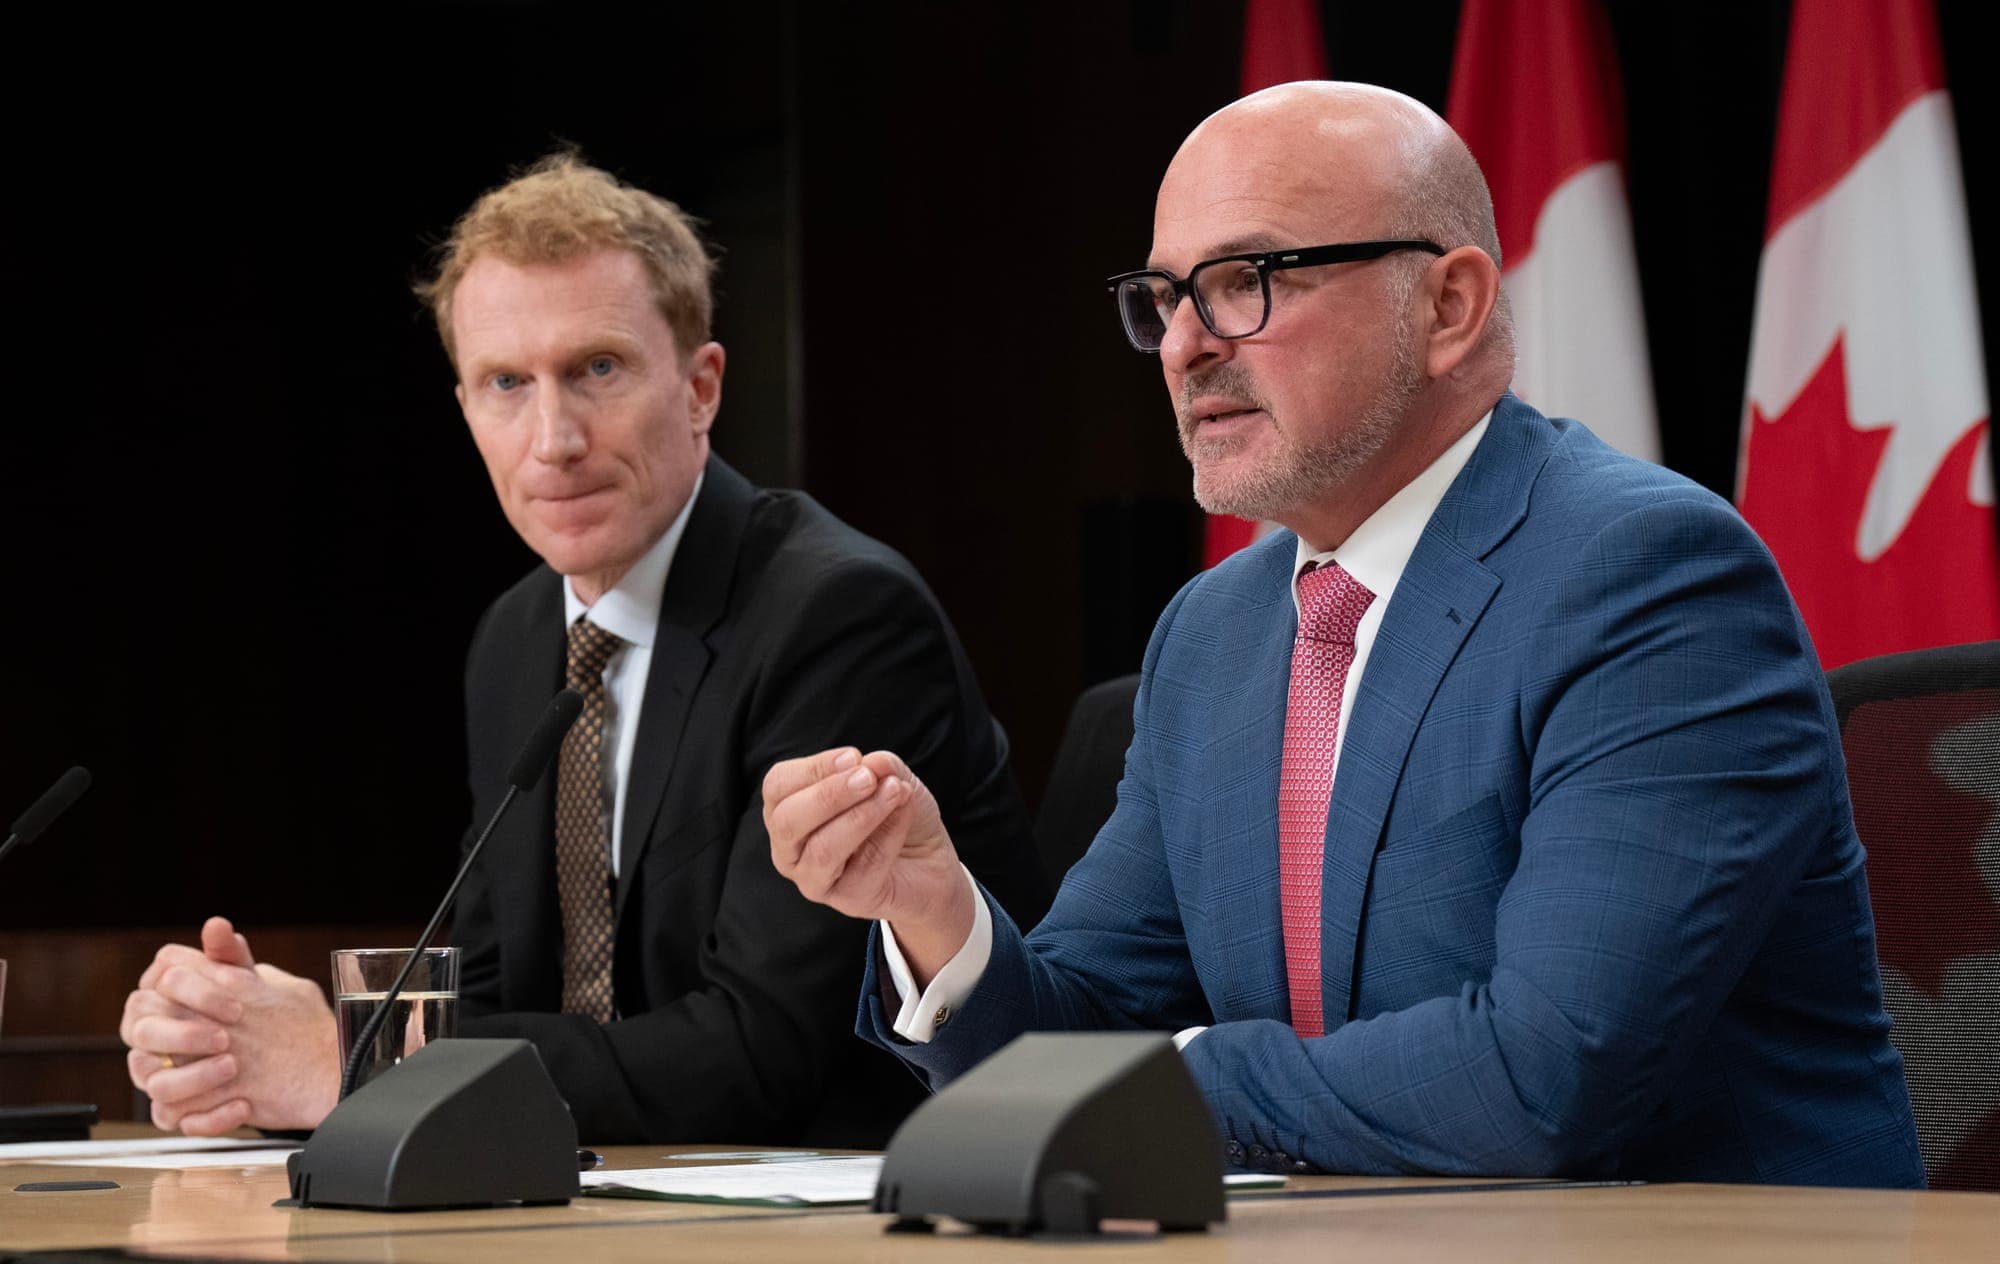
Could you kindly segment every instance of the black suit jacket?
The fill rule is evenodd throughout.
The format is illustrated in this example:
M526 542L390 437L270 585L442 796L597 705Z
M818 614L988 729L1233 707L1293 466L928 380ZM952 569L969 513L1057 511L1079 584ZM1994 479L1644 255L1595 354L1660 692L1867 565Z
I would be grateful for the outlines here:
M1001 732L990 717L949 622L911 566L892 550L848 528L803 493L760 490L712 457L666 582L629 777L616 896L615 1019L605 1024L560 1012L562 935L554 869L552 771L511 809L465 882L452 935L461 951L461 1034L522 1036L533 1041L588 1142L685 1141L879 1145L923 1091L903 1068L850 1033L868 927L806 900L773 867L761 818L761 780L773 762L842 744L897 750L933 792L968 866L1027 923L1038 919L1047 899ZM542 566L491 605L475 633L466 673L468 743L475 822L497 806L511 759L562 682L565 636L562 578Z

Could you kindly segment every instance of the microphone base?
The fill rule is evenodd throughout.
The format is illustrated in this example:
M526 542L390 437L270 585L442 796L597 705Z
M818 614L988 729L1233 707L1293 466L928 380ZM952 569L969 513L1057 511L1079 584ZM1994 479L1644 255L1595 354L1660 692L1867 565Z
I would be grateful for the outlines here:
M1211 1116L1170 1037L1154 1033L1023 1034L918 1107L890 1139L872 1209L896 1215L895 1232L920 1232L929 1217L947 1216L987 1231L1010 1234L1098 1235L1105 1220L1156 1220L1164 1231L1197 1230L1227 1220L1223 1189L1223 1148Z
M0 1143L49 1142L89 1139L90 1128L99 1121L99 1109L95 1104L51 1103L45 1104L0 1107Z
M400 1211L565 1203L579 1194L575 1123L532 1046L526 1040L446 1039L432 1042L341 1101L287 1165L294 1206Z

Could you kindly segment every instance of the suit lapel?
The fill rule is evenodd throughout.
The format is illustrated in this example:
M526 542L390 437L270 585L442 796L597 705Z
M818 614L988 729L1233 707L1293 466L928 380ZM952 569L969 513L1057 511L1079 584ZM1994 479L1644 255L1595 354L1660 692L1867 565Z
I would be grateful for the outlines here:
M545 1008L559 1000L561 988L560 960L550 947L562 943L562 931L555 896L553 837L553 799L557 772L554 758L531 790L519 796L488 842L479 864L493 893L505 991L510 1008ZM539 721L551 697L564 686L564 632L562 579L547 571L535 590L520 644L516 681L498 692L506 700L502 733L496 740L511 756Z
M665 585L631 763L621 839L616 909L621 918L641 863L653 840L693 707L694 700L715 656L708 638L725 612L743 538L755 499L755 488L719 458L711 456L705 469L703 484L672 562Z
M1484 436L1427 525L1398 582L1371 651L1338 756L1338 767L1329 807L1322 894L1321 950L1323 1005L1330 1027L1351 1016L1359 935L1369 882L1388 816L1417 730L1452 661L1500 588L1500 580L1480 562L1524 517L1532 484L1549 452L1554 433L1545 419L1510 394L1503 397Z
M1290 1021L1279 903L1277 804L1292 647L1297 624L1288 585L1295 546L1289 532L1282 541L1262 546L1258 574L1237 585L1238 605L1217 611L1214 624L1225 631L1233 627L1262 629L1238 669L1212 672L1211 686L1220 692L1206 766L1221 774L1206 799L1202 835L1210 878L1207 889L1214 903L1218 958L1230 962L1213 1009L1219 1021L1263 1018Z

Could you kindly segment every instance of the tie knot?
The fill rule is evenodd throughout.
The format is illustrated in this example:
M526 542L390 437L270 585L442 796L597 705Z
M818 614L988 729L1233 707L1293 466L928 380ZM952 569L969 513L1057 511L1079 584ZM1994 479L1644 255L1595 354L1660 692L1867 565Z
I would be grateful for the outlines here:
M567 683L571 687L585 692L602 687L602 672L610 657L626 643L618 636L581 617L569 627L567 654Z
M1353 646L1359 622L1376 595L1335 562L1324 566L1309 566L1297 581L1300 616L1298 634L1300 638Z

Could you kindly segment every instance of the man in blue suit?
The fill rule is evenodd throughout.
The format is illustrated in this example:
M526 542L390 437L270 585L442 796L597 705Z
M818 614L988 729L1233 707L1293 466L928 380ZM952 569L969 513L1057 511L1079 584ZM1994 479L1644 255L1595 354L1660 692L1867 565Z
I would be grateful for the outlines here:
M1675 475L1617 454L1576 423L1545 418L1506 392L1514 355L1487 188L1467 149L1431 111L1383 89L1291 84L1241 100L1197 127L1173 160L1158 194L1151 264L1112 282L1133 345L1160 354L1203 506L1288 527L1194 580L1167 607L1149 644L1117 808L1038 929L1025 938L960 866L928 793L892 753L840 749L777 765L764 784L774 863L810 897L880 924L859 1027L941 1085L1025 1030L1174 1030L1237 1165L1303 1171L1466 1173L1916 1186L1924 1179L1898 1056L1887 1038L1864 874L1831 707L1811 647L1768 553L1727 504Z

